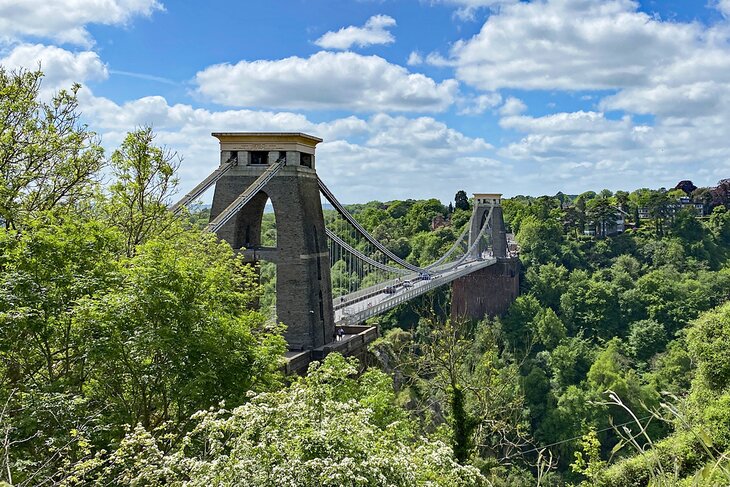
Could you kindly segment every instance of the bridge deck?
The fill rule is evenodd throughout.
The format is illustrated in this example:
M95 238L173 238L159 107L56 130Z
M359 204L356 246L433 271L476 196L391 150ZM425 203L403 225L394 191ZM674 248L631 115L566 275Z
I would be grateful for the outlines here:
M399 305L425 293L478 270L493 265L498 261L495 257L487 259L467 262L451 270L436 274L429 280L421 280L417 278L411 281L405 280L394 287L395 292L388 293L384 287L380 292L372 293L368 296L347 304L350 300L346 299L335 306L335 322L337 327L361 323L369 318L383 313Z

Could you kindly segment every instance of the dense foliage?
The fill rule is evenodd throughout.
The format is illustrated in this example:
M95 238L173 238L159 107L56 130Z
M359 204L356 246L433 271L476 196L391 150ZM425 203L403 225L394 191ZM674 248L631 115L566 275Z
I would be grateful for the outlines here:
M177 219L165 209L176 186L177 156L154 143L154 134L148 127L132 131L108 159L97 144L95 135L79 122L75 90L60 93L48 104L39 100L41 73L0 71L0 108L3 112L1 167L3 182L0 247L0 482L16 485L135 485L190 484L309 485L482 485L486 480L476 467L459 464L448 444L420 429L408 410L397 403L391 378L374 369L358 377L356 365L333 354L323 365L314 364L307 377L286 387L281 368L285 346L280 326L270 319L270 304L257 281L260 274L272 289L271 265L257 270L243 263L226 244L200 230L206 210ZM434 200L411 212L413 228L428 230L433 207L444 208ZM275 222L266 216L263 243L276 242ZM112 176L108 186L99 185L102 175ZM263 313L253 309L263 301Z
M16 485L492 485L727 485L730 481L730 266L730 218L727 179L714 188L697 188L686 180L676 188L504 199L505 220L521 249L523 292L505 315L476 322L450 322L448 286L376 318L384 335L372 345L369 370L334 353L301 378L285 378L280 371L285 344L274 318L275 265L248 266L224 243L200 230L210 212L201 206L178 219L165 210L176 185L177 156L155 143L151 128L135 129L107 159L92 132L79 122L75 88L43 103L39 97L41 73L0 70L0 179L0 461L0 482ZM356 218L394 253L419 265L429 264L450 247L469 220L471 205L464 190L447 207L437 200L374 202L348 207ZM343 259L335 262L331 273L335 292L370 283ZM264 214L262 244L276 245L274 213ZM337 214L325 211L327 223L337 226ZM617 233L617 214L629 227ZM108 186L99 185L102 173L112 176ZM708 216L696 215L693 204L700 205ZM350 244L372 251L352 237Z
M29 486L66 479L73 463L94 452L116 448L130 426L138 425L152 432L161 427L169 434L182 435L190 428L191 414L222 401L242 403L248 391L273 390L282 384L279 369L285 345L278 327L270 325L250 304L259 296L255 273L213 236L199 233L171 217L165 205L175 185L173 156L153 144L153 134L147 127L131 133L108 161L98 147L85 147L94 135L77 122L75 92L58 94L49 107L38 101L39 73L0 71L1 91L11 95L0 99L9 121L21 117L22 127L3 125L4 179L10 192L1 212L6 224L0 232L0 418L2 433L2 477L10 483ZM115 176L106 192L95 184L104 169Z
M605 481L607 460L624 466L635 450L623 436L626 427L635 434L641 429L661 448L683 451L702 447L687 432L718 430L712 421L699 422L711 410L715 421L723 422L725 403L693 400L697 393L696 373L702 370L702 357L727 357L715 347L727 343L721 338L696 349L691 343L703 343L692 331L730 297L730 270L727 266L729 214L720 189L727 182L721 181L717 189L695 188L691 192L641 189L630 193L605 191L574 196L515 197L504 201L505 218L521 249L523 292L505 316L478 323L452 323L448 321L448 296L443 291L402 307L376 320L387 333L372 349L382 368L393 374L400 401L416 415L424 431L434 431L451 444L458 459L479 466L484 474L513 485L537 476L542 484L587 482L588 486ZM386 239L391 235L409 238L409 259L424 264L452 243L465 221L454 212L449 237L430 247L434 253L422 253L422 242L437 242L446 229L429 230L413 224L416 202L392 202L353 206L353 212L368 230ZM722 459L730 444L712 438L712 454L690 455L662 468L675 473L674 484L713 460ZM626 232L616 232L615 223L618 214L627 224ZM711 361L711 371L723 374L723 362ZM433 207L434 213L449 217L447 208ZM641 479L645 483L655 471L647 467ZM698 216L696 202L709 216ZM399 233L405 228L418 231L411 235ZM724 383L715 383L715 389L723 391Z
M247 485L264 486L421 485L477 486L487 484L476 468L459 464L453 459L450 448L440 442L428 442L416 436L407 412L394 404L391 378L374 368L356 379L357 364L333 353L323 364L314 363L306 377L281 390L252 396L250 401L232 410L221 407L199 412L194 418L197 426L171 448L166 437L155 437L143 428L138 428L125 438L118 450L108 457L98 456L77 465L72 484L91 481L127 485Z

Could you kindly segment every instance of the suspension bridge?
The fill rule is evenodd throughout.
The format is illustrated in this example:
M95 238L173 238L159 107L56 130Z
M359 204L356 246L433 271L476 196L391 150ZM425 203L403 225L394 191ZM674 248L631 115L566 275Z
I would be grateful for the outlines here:
M333 350L354 353L378 334L372 327L361 326L365 321L443 285L461 281L460 296L454 295L454 308L471 317L488 312L491 297L509 301L516 296L515 273L512 267L506 286L499 281L502 271L498 272L491 288L479 290L490 268L509 260L500 194L475 194L471 219L453 244L427 266L409 262L367 231L336 198L316 172L315 147L322 139L301 133L213 133L220 141L220 165L179 201L169 207L172 212L179 213L211 187L215 187L208 231L215 233L251 261L265 260L276 263L276 315L287 327L286 335L290 359L319 357ZM270 199L274 210L276 223L276 244L268 246L262 245L261 225L265 206ZM322 198L335 208L325 216L322 207ZM476 295L463 295L471 287L475 289ZM340 329L346 333L344 340L337 339ZM480 277L472 286L467 281Z

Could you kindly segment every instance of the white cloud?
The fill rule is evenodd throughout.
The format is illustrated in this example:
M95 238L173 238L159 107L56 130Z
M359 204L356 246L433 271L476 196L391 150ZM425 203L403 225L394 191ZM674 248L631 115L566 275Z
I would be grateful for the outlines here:
M500 125L505 128L512 129L522 132L538 132L542 134L565 134L572 135L588 133L605 133L613 131L617 127L621 127L622 131L631 126L631 118L625 117L619 121L608 120L603 113L578 111L574 112L560 113L537 118L523 115L508 116L500 120Z
M455 15L464 20L472 20L474 17L477 10L484 8L494 9L504 5L512 4L517 2L520 0L439 0L440 3L450 4L459 7Z
M517 3L505 6L497 13L490 16L479 33L470 39L456 43L451 52L452 61L456 64L457 78L482 89L491 90L502 88L581 90L612 89L646 84L653 73L689 55L701 45L705 36L702 25L695 23L664 22L637 10L639 4L630 0L540 0L529 3Z
M470 137L430 117L412 118L379 114L364 118L351 116L316 124L300 113L244 110L211 111L184 104L170 105L163 97L153 96L132 101L120 105L106 98L96 97L86 88L80 94L81 108L91 127L99 131L108 150L113 150L123 139L125 132L138 126L151 124L158 135L157 142L177 151L184 158L180 173L182 194L204 178L218 163L218 141L209 134L214 131L299 131L322 137L325 141L317 147L318 172L341 201L350 202L411 197L438 197L446 201L459 189L478 191L484 188L473 186L494 173L499 163L490 158L491 146L485 139Z
M428 154L446 157L456 153L460 154L488 150L493 147L481 138L470 138L440 122L430 117L421 117L412 119L400 116L394 117L383 114L378 114L369 119L369 123L373 126L371 138L367 141L367 145L381 147L395 147L407 146L416 160Z
M650 75L649 80L645 85L625 87L616 94L603 99L600 104L603 109L616 110L624 110L636 113L654 114L659 116L689 118L730 112L730 49L723 45L717 47L709 45L695 51L683 58L675 61Z
M407 65L412 66L414 66L419 65L423 63L423 59L420 54L416 51L412 51L409 55L407 62Z
M458 89L458 83L454 80L446 80L440 83L421 74L408 72L405 68L390 63L378 56L364 56L350 52L336 53L321 51L306 59L298 57L275 60L242 61L234 65L228 64L215 65L197 73L195 79L199 94L216 103L227 106L284 108L291 109L344 109L363 112L388 111L410 111L417 112L442 111L452 104Z
M93 23L111 25L125 24L135 15L149 16L156 10L163 9L158 0L0 0L0 38L6 41L30 36L48 38L61 42L89 46L93 43L89 32L85 29L85 25Z
M730 15L730 0L718 0L717 3L716 7L719 11L725 15Z
M462 106L458 114L470 115L481 114L488 110L497 106L502 102L502 98L500 94L495 92L496 93L491 93L483 94L471 97L466 97L459 101Z
M441 64L454 64L458 80L488 92L503 89L574 91L611 90L614 94L587 93L580 100L595 100L596 111L565 112L540 117L528 116L525 103L509 97L500 109L500 125L506 132L506 142L496 152L524 176L518 184L528 192L550 193L558 190L574 192L605 187L630 189L640 186L672 185L681 179L695 179L697 184L708 184L727 176L730 144L726 134L730 121L730 25L723 21L710 26L695 22L664 21L641 12L633 0L536 0L501 6L490 14L477 36L455 43L447 60L434 59ZM715 3L720 10L730 15L730 0ZM630 113L654 116L645 123L636 122Z
M438 67L455 67L456 63L452 60L446 58L438 52L432 52L427 55L425 62L430 65Z
M518 115L526 111L527 107L522 100L514 97L509 97L504 104L500 109L499 113L503 116L511 116Z
M350 26L342 28L338 32L329 31L316 40L315 44L326 49L338 49L345 50L350 48L355 45L362 47L378 44L389 44L394 42L395 38L387 29L396 26L396 21L392 17L385 15L376 15L369 18L363 27Z
M93 80L105 79L108 75L107 69L95 52L86 51L74 53L57 47L38 44L20 44L15 46L0 59L0 64L7 69L15 69L22 68L30 70L34 70L40 67L45 75L42 84L42 88L46 93L64 88L68 89L75 83L81 83Z
M643 186L653 187L671 185L682 179L694 179L697 184L709 185L727 174L727 161L730 156L730 144L727 139L725 126L730 122L730 118L698 119L681 123L662 119L653 126L635 123L628 115L616 120L608 118L603 112L580 112L562 113L541 117L519 116L505 117L500 122L501 127L526 134L520 139L499 149L499 155L516 163L529 164L534 162L524 184L531 186L538 182L554 191L575 192L606 187L614 189L631 189Z
M604 98L599 105L603 108L613 110L623 110L634 113L658 115L668 117L691 118L712 114L722 110L726 111L730 110L730 85L709 80L700 82L676 85L661 84L644 88L633 88L622 90L615 95Z

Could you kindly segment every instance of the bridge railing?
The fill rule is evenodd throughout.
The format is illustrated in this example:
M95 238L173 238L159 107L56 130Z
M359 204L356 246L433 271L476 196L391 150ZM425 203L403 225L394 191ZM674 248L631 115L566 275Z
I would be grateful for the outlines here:
M397 286L407 281L412 281L420 276L418 273L413 273L397 278L391 279L368 287L340 297L333 300L333 306L335 310L343 308L371 297L375 295L380 294L386 289L393 286Z
M497 262L497 258L490 258L467 265L448 273L438 275L424 285L417 286L397 293L390 298L384 300L376 304L353 313L344 315L337 323L337 325L352 325L363 322L369 318L383 313L397 306L434 289L482 268L493 264Z

